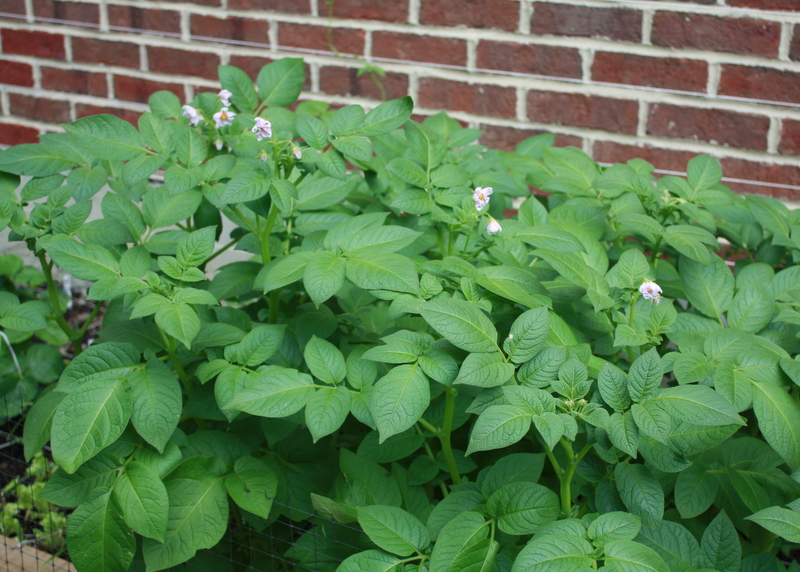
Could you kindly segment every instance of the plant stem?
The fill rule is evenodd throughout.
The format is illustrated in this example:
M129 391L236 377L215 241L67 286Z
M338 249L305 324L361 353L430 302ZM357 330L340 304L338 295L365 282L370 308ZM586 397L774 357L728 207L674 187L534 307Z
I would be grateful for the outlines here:
M0 336L4 341L11 355L14 364L20 379L24 378L22 371L15 352L6 334L0 331Z
M280 289L277 289L270 292L269 305L269 309L268 324L276 324L277 320L280 298Z
M73 347L74 355L78 355L82 352L80 341L75 339L76 334L72 327L67 323L63 315L64 311L62 309L58 298L58 294L52 274L52 263L47 261L44 251L36 255L40 262L47 284L47 289L54 312L54 319L61 329L69 338Z
M262 260L262 264L265 265L269 263L271 259L271 253L269 240L278 212L278 210L274 204L271 205L269 215L266 223L266 227L264 228L260 237L261 241Z
M638 293L632 296L631 305L629 315L629 322L628 324L631 329L633 329L633 325L636 305L638 300ZM631 364L635 358L632 346L626 346L628 357Z
M225 245L219 250L210 256L204 263L207 264L214 259L232 247L240 241L242 236L231 241Z
M560 478L561 508L565 517L569 518L572 510L571 499L571 482L577 467L582 458L591 450L592 445L589 444L585 445L578 455L575 455L571 442L563 438L560 442L567 456L568 464Z
M456 391L450 387L445 387L445 409L443 425L439 438L442 446L442 450L454 485L460 484L461 480L453 452L451 441L451 434L455 410L455 401Z
M158 330L167 348L168 353L178 375L187 392L187 396L191 397L193 390L193 383L190 377L186 373L180 361L175 354L176 354L176 347L174 338L170 336L165 335L159 326Z

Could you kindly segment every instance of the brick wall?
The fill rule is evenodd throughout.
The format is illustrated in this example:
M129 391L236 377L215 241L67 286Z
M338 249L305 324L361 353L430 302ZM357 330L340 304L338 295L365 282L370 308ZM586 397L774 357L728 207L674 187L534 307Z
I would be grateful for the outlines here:
M621 161L640 156L664 170L680 171L692 155L705 152L720 158L730 185L739 190L800 199L800 0L333 0L330 36L341 56L333 53L326 40L329 5L323 0L0 0L0 145L35 141L37 134L58 129L57 124L105 111L134 121L152 91L167 89L188 100L196 91L215 89L216 66L234 64L254 76L262 65L282 56L304 56L309 76L302 97L339 105L352 101L375 106L381 93L366 75L356 75L365 61L381 66L387 74L383 82L388 99L411 94L421 116L445 109L464 123L484 129L483 143L508 150L529 135L545 131L557 133L557 144L579 146L600 162Z

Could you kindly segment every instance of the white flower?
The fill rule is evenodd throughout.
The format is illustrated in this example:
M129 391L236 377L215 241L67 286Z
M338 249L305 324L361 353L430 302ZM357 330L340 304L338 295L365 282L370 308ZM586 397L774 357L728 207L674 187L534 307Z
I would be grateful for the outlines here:
M292 145L293 151L293 155L296 160L301 160L302 158L302 150L298 147L294 145Z
M650 281L645 281L639 288L640 292L645 299L653 301L656 305L660 303L660 298L662 291L661 287L654 282Z
M254 127L252 128L252 132L256 134L257 140L260 141L266 138L270 138L272 135L272 131L270 122L260 117L256 118Z
M222 89L218 94L223 106L227 107L231 105L230 98L233 94L226 89Z
M223 142L221 139L217 139L215 143L216 149L220 152L222 148L224 143Z
M214 120L217 128L220 128L227 125L231 125L232 121L236 114L229 111L227 107L223 107L221 110L213 115Z
M475 203L476 210L480 211L488 204L489 198L493 192L492 187L483 188L479 187L474 190L473 199Z
M493 218L491 218L486 228L488 234L494 235L502 231L502 228L498 221Z
M188 105L183 105L183 116L187 118L192 126L196 126L203 118L196 109Z

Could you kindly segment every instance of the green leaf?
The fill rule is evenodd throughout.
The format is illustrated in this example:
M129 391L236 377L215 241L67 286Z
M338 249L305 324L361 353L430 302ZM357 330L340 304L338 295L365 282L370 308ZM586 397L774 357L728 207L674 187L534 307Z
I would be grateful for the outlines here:
M512 325L509 337L504 342L503 348L511 362L519 364L527 361L533 358L546 343L550 327L549 314L547 308L537 308L526 311L517 318Z
M176 95L169 91L164 90L153 93L148 99L148 103L153 113L165 119L178 117L181 113L181 101Z
M229 90L232 94L231 101L241 112L252 113L258 105L259 101L252 82L246 73L236 67L227 65L220 65L218 69L219 80L223 88Z
M640 402L651 398L655 396L660 386L663 375L663 368L662 361L655 347L635 359L628 373L628 391L631 399L635 402Z
M34 177L42 177L55 175L74 166L74 162L70 159L63 156L57 146L43 143L33 143L29 144L22 144L11 147L0 153L0 171Z
M701 543L704 565L708 568L721 572L739 572L741 565L742 549L738 534L731 520L723 509L707 527L703 534ZM800 524L800 518L797 523Z
M114 220L122 224L132 232L135 237L139 238L146 232L146 226L142 215L138 208L127 198L111 192L107 192L103 197L101 204L103 214L106 218Z
M656 398L649 401L665 409L672 418L701 425L716 426L735 424L744 425L733 405L710 387L695 385L685 385L661 390Z
M81 504L70 516L67 523L67 546L72 554L71 558L77 568L90 572L124 572L128 570L136 550L136 542L133 532L123 522L121 508L115 497L108 488L100 488L89 500Z
M800 514L791 510L774 506L759 511L745 518L754 522L789 542L796 543L800 542Z
M776 237L788 237L791 232L789 220L789 212L786 206L773 198L759 197L750 195L746 197L746 204L749 210L758 222L762 226Z
M317 150L322 151L329 141L328 127L318 118L308 115L298 115L296 121L296 129L301 138L309 145Z
M324 387L318 388L306 403L305 422L315 443L321 438L332 433L341 427L350 411L350 390L342 386L337 387Z
M2 310L0 321L0 326L10 330L16 330L22 332L33 332L41 330L45 330L48 326L46 317L49 313L49 309L47 305L39 301L30 301L17 305L7 307Z
M190 168L200 166L206 159L208 155L208 143L203 135L202 135L194 128L184 124L178 123L172 123L177 158L181 163Z
M616 411L623 411L629 408L631 403L631 399L628 390L628 376L622 370L608 362L605 362L602 367L598 375L598 387L603 400Z
M590 556L592 548L585 539L569 534L561 534L557 535L546 535L534 537L520 552L514 562L511 572L571 572L587 570L591 568L593 560Z
M417 293L419 289L419 278L413 261L409 258L400 254L388 253L360 253L356 256L348 255L346 270L347 279L360 288L367 290L387 290L397 292Z
M347 236L341 241L340 245L345 255L352 258L364 258L372 254L397 252L415 241L422 233L403 227L397 226L379 226L361 229Z
M364 118L362 125L356 132L356 134L370 137L387 134L393 131L402 125L410 118L413 108L413 102L410 96L382 103L370 111Z
M173 131L170 125L160 116L154 113L145 112L139 118L138 123L138 127L143 139L144 143L157 153L165 154L169 154L173 152L175 147ZM173 117L180 113L180 103L177 104L176 113Z
M372 145L369 140L363 137L359 137L351 134L350 136L337 138L332 141L332 146L346 157L354 160L367 162L371 160L373 153Z
M601 515L591 523L588 529L588 534L594 545L598 547L603 547L612 542L618 540L633 540L638 534L641 529L641 520L638 516L624 512L618 511L614 511Z
M733 297L734 281L733 275L723 260L716 255L711 257L711 264L703 264L682 256L679 263L679 271L683 288L689 302L699 311L709 317L716 319L729 308Z
M41 394L26 415L23 434L24 454L25 458L28 463L39 450L50 440L52 421L55 412L66 394L56 390Z
M631 409L631 413L636 424L643 434L662 443L667 443L671 422L670 416L667 412L656 405L653 400L644 402L641 404L634 404Z
M629 540L616 540L606 544L604 562L612 564L615 570L622 572L671 572L670 569L661 557L654 550L643 544Z
M182 392L180 384L169 368L156 359L147 363L146 367L135 371L127 378L132 401L131 420L138 433L159 452L163 452L167 442L173 434L178 423L178 412L182 410Z
M374 388L367 396L368 406L380 434L380 443L384 442L387 438L402 432L411 427L416 423L428 407L430 403L430 386L427 377L417 365L400 365L392 369L384 376L376 382Z
M487 408L480 414L473 427L466 455L479 451L483 451L503 448L513 444L522 439L528 431L531 425L531 414L513 406L507 405L495 405Z
M717 246L716 240L712 234L700 228L689 225L670 225L667 229L663 236L665 242L674 248L681 254L701 264L708 264L711 259L711 254L709 251L708 241L713 243L712 248Z
M356 553L346 558L335 571L339 572L394 572L403 561L394 556L380 550L373 550L375 549Z
M263 289L264 293L272 291L302 279L305 271L305 268L309 260L315 256L315 252L301 251L274 260L261 271L255 281L256 286L263 285Z
M514 453L501 458L490 467L481 485L481 492L487 498L502 487L512 483L536 483L541 475L544 465L544 453L535 454L531 453Z
M358 522L371 541L388 552L403 557L409 556L418 551L424 550L430 543L430 537L425 527L416 517L397 507L375 505L363 507L358 507Z
M73 240L65 239L48 244L48 253L55 262L75 277L82 280L95 281L108 276L113 276L119 274L119 263L112 253L104 247L97 245L84 245Z
M719 481L716 476L707 473L702 466L694 465L679 473L675 486L675 504L682 518L687 519L696 517L706 511L711 505L716 497L719 486Z
M631 412L625 412L612 414L608 424L608 436L612 444L623 452L635 458L638 450L639 436L639 431L637 425Z
M271 107L282 107L290 105L296 101L302 89L305 79L305 68L302 58L282 58L263 67L258 74L257 81L258 90L264 105Z
M233 473L228 475L225 479L226 489L238 506L262 518L268 519L278 487L278 477L263 460L245 456L236 460Z
M155 315L155 319L158 326L167 334L172 336L185 345L187 349L191 347L191 343L200 331L201 323L197 314L188 304L180 303L172 303L159 308Z
M800 463L800 404L779 386L768 383L754 383L753 410L758 421L759 429L767 442L787 463L793 469L797 468Z
M603 275L587 264L579 254L572 252L560 252L549 249L539 248L532 253L543 259L549 264L566 280L571 283L586 289L590 297L594 294L596 299L592 301L596 312L614 306L610 296L610 288Z
M67 393L73 392L81 387L84 383L100 379L110 379L116 382L124 378L133 371L134 367L139 363L139 352L133 345L125 343L101 343L90 346L69 363L62 374L58 386L58 390Z
M426 172L416 163L406 158L398 157L391 160L387 165L387 170L398 177L405 182L417 187L424 188L428 186L428 178Z
M480 269L475 278L478 284L496 295L521 304L529 308L538 308L545 305L549 306L550 300L546 297L547 291L531 272L520 268L505 266L488 266Z
M702 557L699 545L693 534L685 527L680 524L666 520L661 523L660 529L655 529L647 527L643 528L637 540L655 550L667 564L670 570L691 572L702 565Z
M756 285L743 288L737 292L732 301L727 315L728 323L732 327L755 333L764 328L771 320L776 309L776 305L770 288Z
M313 336L307 344L304 351L304 358L312 374L318 379L326 383L334 385L338 384L345 378L346 372L346 366L344 357L339 349L328 341Z
M487 500L486 509L489 514L498 519L498 527L505 533L515 535L534 534L544 525L557 520L560 510L559 497L549 489L539 484L518 482L505 485L491 495Z
M260 370L259 374L254 377L244 390L235 395L227 407L263 417L286 417L301 410L314 392L313 382L311 376L290 369L272 366Z
M169 504L166 488L156 472L145 464L134 461L126 465L125 472L120 475L114 485L114 494L120 506L126 522L136 533L163 542L167 526L167 515Z
M148 226L153 229L171 226L178 222L184 221L193 215L199 207L203 197L199 191L187 191L172 197L164 186L159 188L151 188L144 196L142 202L142 208L144 219Z
M303 276L303 282L306 290L314 302L318 306L327 300L342 288L345 282L345 272L346 264L344 259L329 251L318 251L306 264Z
M87 460L115 441L122 433L127 425L131 412L131 397L121 380L112 380L101 378L82 383L79 391L68 394L61 403L54 416L51 433L51 441L54 459L67 473L73 473Z
M269 192L271 184L271 180L267 173L260 171L246 171L237 175L227 183L219 198L220 203L228 204L246 202L257 200L264 196Z
M548 411L540 414L533 415L532 421L548 448L552 451L565 433L565 427L563 418L552 412Z
M427 323L435 330L454 345L468 352L490 352L497 351L497 333L494 326L487 316L472 303L455 299L439 298L427 302L421 309L420 313Z
M710 189L720 181L723 175L723 171L716 159L707 155L700 155L690 160L687 165L687 180L691 188L696 191Z
M185 268L200 266L203 263L213 254L216 230L216 226L210 226L191 233L184 239L179 242L176 253L176 257L181 266Z
M299 211L311 211L323 209L338 203L345 199L350 193L359 179L356 177L351 177L341 180L328 176L325 176L314 179L309 177L298 185L298 200L295 208Z
M215 546L223 536L227 527L229 512L226 489L223 484L223 479L207 469L197 456L186 460L171 473L165 483L169 500L169 508L167 516L167 529L163 543L145 537L142 547L145 562L148 570L160 570L181 564L192 557L199 550Z
M605 277L611 287L623 286L632 290L636 289L648 278L652 278L653 276L650 266L645 256L641 251L634 249L628 249L620 257L618 261Z
M283 342L286 325L277 325L271 324L256 327L246 335L242 339L236 349L235 360L236 362L249 367L257 366L263 363L277 352Z
M630 512L641 517L643 524L649 528L656 529L660 526L664 511L664 493L660 485L648 468L640 464L619 463L615 469L615 476L617 489L623 502Z
M121 160L129 160L146 153L143 142L139 133L131 124L115 116L107 114L99 114L83 118L69 124L62 125L77 147L100 159Z
M62 469L57 469L49 478L44 488L38 495L40 499L66 507L75 507L87 500L97 489L104 487L111 487L117 477L119 466L118 460L108 453L102 452L86 462L73 474L68 474Z
M453 383L488 388L503 385L514 376L514 365L504 361L501 355L497 352L489 353L471 353L463 361L457 377Z
M430 572L447 572L453 569L453 565L462 557L468 554L487 539L489 531L484 517L475 512L469 511L460 514L445 525L440 534L431 555ZM462 566L458 570L465 570Z

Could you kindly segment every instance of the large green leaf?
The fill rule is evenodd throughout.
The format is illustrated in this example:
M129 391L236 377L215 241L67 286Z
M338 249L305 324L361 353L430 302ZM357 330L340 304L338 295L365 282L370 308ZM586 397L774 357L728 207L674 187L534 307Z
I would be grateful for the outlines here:
M344 356L338 348L326 340L312 336L311 340L307 343L304 352L304 358L312 374L318 379L325 383L335 385L340 383L346 377L346 366Z
M114 380L99 378L82 384L79 391L68 394L61 403L54 416L51 432L51 441L54 459L67 473L73 473L87 460L115 441L122 433L127 425L131 412L131 396L122 380Z
M342 288L345 282L345 274L346 264L344 259L329 251L317 251L307 262L303 276L303 282L306 290L316 305L322 304Z
M219 80L223 88L228 90L232 93L231 98L232 103L241 111L248 113L252 113L258 105L258 97L256 93L251 80L247 74L241 70L233 66L222 65L218 67Z
M601 515L591 523L588 529L588 534L590 538L596 546L602 547L613 541L620 540L633 540L638 534L641 529L641 520L638 516L628 513L620 511L613 511Z
M684 385L661 390L655 398L650 401L665 409L673 418L687 422L702 425L717 426L735 424L744 424L731 403L711 388L706 386L692 385Z
M380 434L380 442L384 442L388 438L404 431L415 424L425 411L430 403L430 385L427 377L419 366L406 364L395 367L387 374L377 381L373 389L367 396L367 402L371 413Z
M431 555L430 572L447 572L453 569L453 565L457 560L470 552L477 546L485 541L489 532L488 524L484 518L476 512L469 511L460 514L443 527ZM463 570L465 568L461 567L457 569Z
M494 326L487 316L472 303L462 300L443 298L437 298L426 303L421 309L420 313L427 323L455 346L470 352L490 352L497 351L497 332Z
M187 349L191 347L192 342L199 332L201 327L201 323L195 310L187 304L183 303L170 303L159 308L155 314L155 319L158 326L167 334L172 336L185 345Z
M514 562L511 572L571 572L587 570L591 568L593 560L590 556L592 548L585 539L569 534L561 534L557 535L546 535L534 537L520 552Z
M62 154L57 146L40 143L31 143L13 146L0 153L0 171L34 177L43 177L55 175L74 166L73 161Z
M236 460L234 467L234 472L226 477L225 482L226 488L232 499L242 508L262 518L269 518L274 498L277 494L278 482L277 476L263 460L246 456Z
M182 410L182 393L180 384L170 369L158 360L147 362L145 368L134 371L127 379L132 401L131 420L140 435L161 453L165 446L178 424L178 413Z
M248 171L240 173L228 182L219 198L222 203L227 204L254 201L264 196L269 192L272 181L268 175L263 171Z
M745 518L762 526L771 532L792 543L796 543L800 542L800 514L794 511L784 508L774 506L759 511Z
M259 374L253 377L250 383L229 402L227 407L263 417L286 417L302 409L314 391L312 377L294 370L275 366L260 369Z
M615 540L605 546L605 557L604 562L612 564L615 570L622 572L672 572L665 562L654 550L643 544L629 540Z
M63 126L74 142L77 147L100 159L121 160L129 160L146 153L142 139L136 128L129 123L115 116L107 114L100 114L83 118Z
M628 373L628 390L631 399L635 402L640 402L651 398L655 396L660 386L663 375L663 366L661 358L655 348L652 348L634 360Z
M758 421L759 428L764 438L775 451L779 453L791 468L796 469L800 463L800 404L791 396L779 386L768 383L753 383L754 392L753 397L753 410Z
M72 474L68 474L62 469L57 469L49 478L44 488L39 494L40 499L57 504L64 507L75 507L87 500L98 489L104 487L111 487L118 475L119 469L119 462L112 454L102 452L86 462L76 471Z
M497 351L488 353L471 353L463 361L457 377L453 383L486 388L501 386L514 376L514 364L507 363Z
M701 545L705 567L722 572L739 572L741 564L742 548L736 528L731 520L723 509L707 527L703 534Z
M131 564L136 548L136 542L133 532L123 522L121 508L116 498L108 488L99 488L91 498L83 503L70 515L67 525L67 544L73 562L81 571L94 572L126 572Z
M305 80L305 69L303 60L299 58L282 58L263 67L258 74L257 83L259 94L265 105L269 107L281 106L288 106L297 100Z
M489 514L498 519L498 527L505 533L515 535L535 534L542 526L556 520L560 511L559 498L554 492L542 485L526 482L517 482L505 485L491 495L487 501L486 508Z
M23 434L24 454L26 461L30 461L37 452L50 440L52 421L55 412L66 394L56 390L40 394L26 416Z
M60 266L75 277L82 280L95 281L105 277L114 276L119 273L119 262L109 250L99 245L82 244L70 239L65 239L50 243L47 249L52 259Z
M729 309L733 296L734 282L733 275L721 257L714 255L709 264L703 264L686 257L681 257L679 264L680 277L683 288L689 302L699 311L705 315L718 320L720 315Z
M473 427L467 453L504 448L515 443L523 438L530 428L532 420L530 413L516 407L508 405L494 405L487 408L480 414Z
M619 463L615 469L616 486L622 500L629 511L641 517L645 526L655 529L659 528L664 512L664 493L659 483L654 477L649 469L643 465L639 464Z
M341 427L350 411L350 390L345 387L322 387L317 389L306 404L305 421L315 443L321 438L332 433Z
M201 458L190 458L184 462L170 474L165 484L169 500L169 507L167 515L167 528L163 543L146 537L142 546L144 558L148 570L157 571L181 564L193 556L200 549L211 548L217 544L227 529L229 510L226 490L221 477L213 473L202 463Z
M510 361L519 364L532 359L545 344L550 328L549 314L547 308L537 308L526 311L517 318L512 325L509 337L504 343L503 347L507 354Z
M408 120L411 115L413 107L413 102L410 96L382 103L368 113L364 118L362 125L356 132L357 134L370 137L387 134L401 126Z
M271 324L256 327L243 337L236 349L235 357L235 361L243 365L250 367L258 366L274 355L281 346L284 338L285 326L284 324L279 325Z
M347 279L360 288L367 290L387 290L397 292L417 293L419 289L419 278L413 261L409 258L400 254L390 253L372 253L365 252L354 255L348 254L346 270Z
M358 521L367 536L377 545L388 552L404 557L425 549L430 543L429 533L423 524L414 516L398 507L374 505L358 508Z
M138 534L163 542L167 526L167 515L169 504L166 488L156 472L146 464L134 461L126 465L125 472L120 475L114 485L114 493L119 503L126 522Z

